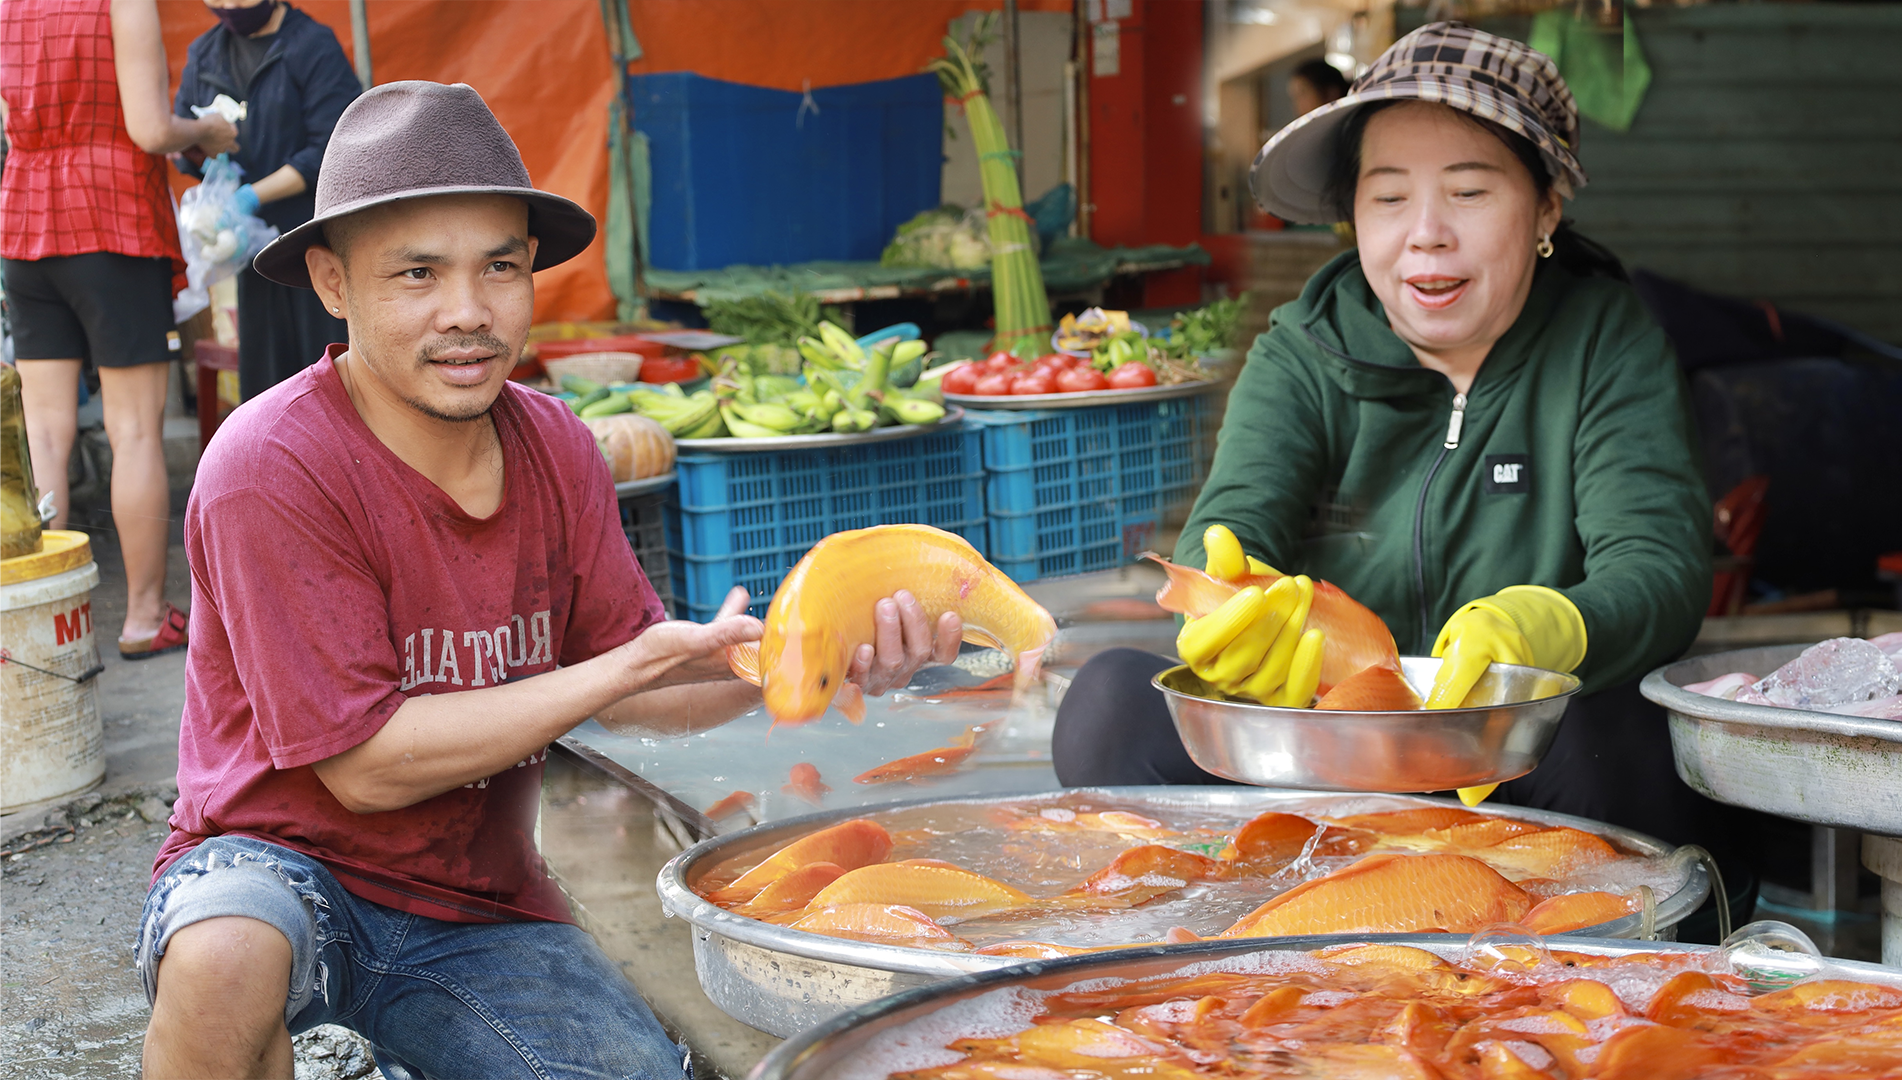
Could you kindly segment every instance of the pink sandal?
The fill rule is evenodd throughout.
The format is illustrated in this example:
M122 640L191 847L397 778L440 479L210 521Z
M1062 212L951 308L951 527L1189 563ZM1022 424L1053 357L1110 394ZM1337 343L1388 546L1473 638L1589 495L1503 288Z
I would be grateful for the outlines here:
M144 660L185 649L188 645L188 615L167 602L165 615L161 627L155 635L142 641L130 642L123 638L119 639L119 649L122 659L130 661Z

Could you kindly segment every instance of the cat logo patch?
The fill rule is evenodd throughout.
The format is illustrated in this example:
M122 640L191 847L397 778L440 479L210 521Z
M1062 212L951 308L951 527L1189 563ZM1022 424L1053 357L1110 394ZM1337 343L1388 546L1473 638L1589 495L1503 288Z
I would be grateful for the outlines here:
M1483 490L1489 494L1520 494L1530 492L1530 472L1528 454L1506 454L1502 455L1489 455L1484 458L1483 473Z

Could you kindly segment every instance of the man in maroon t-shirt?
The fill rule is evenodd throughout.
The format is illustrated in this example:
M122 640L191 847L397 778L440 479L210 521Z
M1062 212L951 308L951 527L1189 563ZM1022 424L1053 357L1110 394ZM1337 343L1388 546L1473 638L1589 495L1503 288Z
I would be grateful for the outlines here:
M315 291L348 324L350 341L234 413L202 458L185 530L194 593L177 801L141 922L137 959L154 1009L144 1048L147 1076L291 1076L291 1032L339 1022L367 1036L389 1076L681 1076L683 1058L617 968L575 925L532 842L546 747L584 719L670 730L704 729L758 706L757 690L729 675L724 648L760 636L739 589L708 625L667 620L622 534L607 468L589 433L560 402L508 382L534 308L532 273L578 255L594 236L594 219L570 201L533 189L513 143L471 88L405 81L372 89L342 114L322 163L314 221L277 239L255 262L262 275ZM858 656L852 676L872 694L903 684L922 663L954 659L961 628L953 615L931 627L914 598L902 593L877 605L880 645Z

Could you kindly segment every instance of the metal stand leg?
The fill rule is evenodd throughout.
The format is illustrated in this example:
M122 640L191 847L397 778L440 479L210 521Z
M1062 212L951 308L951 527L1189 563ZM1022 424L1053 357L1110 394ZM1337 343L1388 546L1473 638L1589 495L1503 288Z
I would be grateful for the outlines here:
M1902 840L1874 835L1864 835L1862 847L1862 862L1882 879L1881 899L1882 903L1881 950L1883 964L1891 966L1902 966Z
M1859 832L1847 829L1812 826L1811 907L1820 912L1852 911L1857 908L1858 853L1861 846Z

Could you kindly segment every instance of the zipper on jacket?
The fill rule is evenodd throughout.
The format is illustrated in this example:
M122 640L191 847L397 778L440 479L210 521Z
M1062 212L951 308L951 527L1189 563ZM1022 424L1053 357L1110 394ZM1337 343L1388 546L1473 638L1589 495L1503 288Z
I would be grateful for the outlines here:
M1456 449L1459 445L1463 423L1464 412L1467 404L1467 395L1463 393L1456 393L1453 403L1453 410L1450 416L1447 435L1443 448L1448 450Z
M1458 448L1468 399L1466 393L1456 393L1453 402L1453 410L1449 418L1447 433L1442 449L1424 477L1416 505L1413 542L1416 586L1420 615L1419 622L1423 652L1431 652L1431 642L1424 637L1429 631L1429 610L1424 563L1424 515L1429 487L1449 452Z

